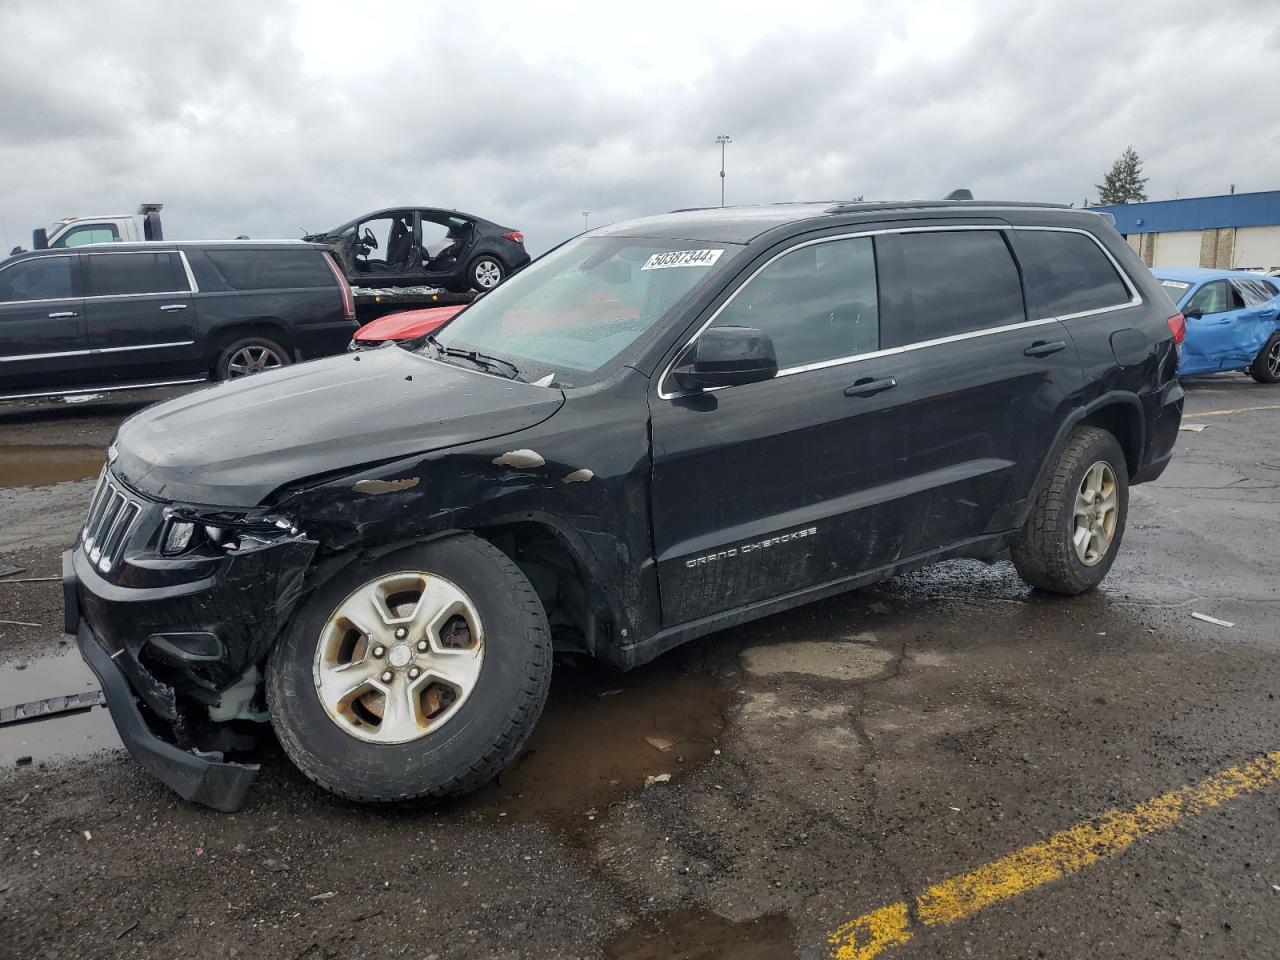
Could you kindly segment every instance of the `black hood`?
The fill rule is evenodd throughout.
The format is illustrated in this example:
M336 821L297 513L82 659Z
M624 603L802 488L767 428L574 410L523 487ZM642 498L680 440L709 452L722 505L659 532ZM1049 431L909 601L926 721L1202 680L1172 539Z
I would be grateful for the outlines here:
M118 433L113 471L143 495L174 502L231 507L255 507L281 485L320 474L500 436L534 426L553 414L565 400L561 392L438 362L393 346L362 353L333 357L217 385L150 407L127 420Z

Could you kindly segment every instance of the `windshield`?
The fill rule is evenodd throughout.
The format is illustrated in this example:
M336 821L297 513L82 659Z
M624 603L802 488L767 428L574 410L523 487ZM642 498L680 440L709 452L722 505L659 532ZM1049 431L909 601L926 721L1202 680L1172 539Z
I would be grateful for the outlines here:
M1191 283L1172 279L1158 278L1162 286L1176 305L1181 298L1192 285Z
M723 242L715 245L693 241L619 237L584 237L570 242L539 259L459 314L435 335L439 344L449 350L474 351L515 364L522 379L563 387L581 386L599 380L624 352L666 316L672 307L741 249Z

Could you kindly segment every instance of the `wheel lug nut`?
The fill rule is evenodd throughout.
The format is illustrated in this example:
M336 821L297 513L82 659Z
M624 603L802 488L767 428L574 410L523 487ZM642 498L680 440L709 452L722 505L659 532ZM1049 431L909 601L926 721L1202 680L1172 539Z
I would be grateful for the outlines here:
M397 639L404 639L407 635L407 628L403 627L400 627L395 630L395 635Z
M381 680L385 683L389 683L393 679L393 675L392 671L388 670L381 673Z
M420 675L420 671L417 667L413 667L408 671L408 675L410 679L416 679Z
M428 644L426 640L421 640L417 642L417 649L421 652L425 652L428 648Z
M380 658L384 656L386 651L384 647L380 645L374 647L372 653L375 658Z

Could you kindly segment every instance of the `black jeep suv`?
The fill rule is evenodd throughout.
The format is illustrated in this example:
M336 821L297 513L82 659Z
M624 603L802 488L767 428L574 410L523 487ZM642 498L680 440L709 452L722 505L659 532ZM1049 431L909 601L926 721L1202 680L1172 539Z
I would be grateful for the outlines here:
M254 722L270 721L292 761L323 788L369 802L444 796L476 788L512 759L540 715L556 649L576 651L627 669L700 635L947 558L1010 555L1032 586L1071 595L1096 587L1111 567L1125 530L1129 486L1157 478L1170 460L1184 397L1175 377L1182 321L1157 283L1104 216L1049 206L975 201L783 205L679 212L596 229L549 252L408 351L394 346L326 360L173 400L137 414L121 427L64 574L69 627L102 683L117 727L139 761L183 795L230 810L241 802L255 768L233 759Z
M213 379L229 379L343 351L357 326L352 292L326 247L294 241L109 243L29 252L0 262L0 400L159 386Z

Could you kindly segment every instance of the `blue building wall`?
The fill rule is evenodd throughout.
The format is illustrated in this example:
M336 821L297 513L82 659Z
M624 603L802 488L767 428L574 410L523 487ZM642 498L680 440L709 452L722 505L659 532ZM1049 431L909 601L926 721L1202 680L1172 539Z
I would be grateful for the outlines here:
M1110 213L1115 218L1117 230L1122 234L1159 233L1229 227L1243 227L1280 225L1280 190L1272 191L1189 198L1164 201L1153 201L1091 207L1091 210Z

